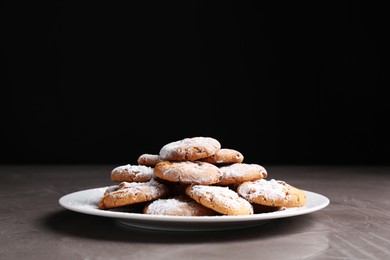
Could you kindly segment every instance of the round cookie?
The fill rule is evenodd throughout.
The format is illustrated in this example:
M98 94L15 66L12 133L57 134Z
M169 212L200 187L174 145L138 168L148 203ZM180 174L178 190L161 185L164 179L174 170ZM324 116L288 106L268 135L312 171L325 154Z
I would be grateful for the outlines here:
M179 182L185 184L202 184L207 185L214 184L220 181L222 175L218 167L212 164L205 162L197 161L193 161L173 162L165 161L157 164L154 168L154 175L159 178L165 180L172 182Z
M193 161L198 160L202 158L208 157L216 153L222 147L219 141L213 138L209 137L193 137L191 138L187 138L169 143L165 145L161 148L159 152L159 156L164 160L169 161Z
M161 198L166 197L169 193L169 189L164 185L153 179L148 182L123 182L118 185L118 188L112 191L105 193L98 203L98 207L101 209L106 209L115 208L127 205L143 202L150 201Z
M206 185L189 185L186 189L186 194L199 203L211 209L224 215L250 215L254 214L253 208L252 204L243 198L239 196L239 194L232 190L227 187L220 186Z
M247 181L252 181L261 179L266 178L268 174L266 170L263 166L256 164L237 163L229 165L223 166L219 168L222 174L222 178L218 184L223 185L238 184Z
M217 215L217 213L211 209L206 207L185 195L181 195L175 197L155 200L150 203L144 207L143 213L146 214L160 215L175 216L210 216Z
M112 181L121 182L145 182L149 181L154 177L153 168L148 166L140 165L134 165L126 164L128 165L119 166L114 168L111 172L111 179Z
M259 204L267 206L280 207L300 207L305 205L307 199L304 191L290 185L283 181L271 179L272 180L261 179L254 181L250 181L242 183L237 187L237 193L250 202Z
M138 157L137 162L140 166L141 165L152 167L153 167L159 162L163 161L163 160L159 155L155 154L142 154Z
M223 164L242 163L244 159L244 158L243 154L237 150L225 148L220 148L222 149L218 150L215 154L205 158L199 159L202 161L214 164Z

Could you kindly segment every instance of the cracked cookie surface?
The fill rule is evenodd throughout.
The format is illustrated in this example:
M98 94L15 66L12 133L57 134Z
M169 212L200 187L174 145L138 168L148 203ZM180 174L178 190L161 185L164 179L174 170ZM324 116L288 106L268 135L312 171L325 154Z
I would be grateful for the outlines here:
M193 161L197 160L214 155L222 147L219 141L213 138L209 137L193 137L191 138L184 138L184 139L168 143L161 148L159 152L159 156L164 160L169 161Z
M222 175L218 167L212 164L206 162L196 161L170 162L166 161L157 164L154 168L154 175L157 177L167 181L176 182L187 184L203 184L208 185L216 183L220 181Z
M253 206L248 201L243 198L237 193L227 187L207 185L189 185L186 189L186 194L201 204L218 212L224 215L250 215L254 214Z

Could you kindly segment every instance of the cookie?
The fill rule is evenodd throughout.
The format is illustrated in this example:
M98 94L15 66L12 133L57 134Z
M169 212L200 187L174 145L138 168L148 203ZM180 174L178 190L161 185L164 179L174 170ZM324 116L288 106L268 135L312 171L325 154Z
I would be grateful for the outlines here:
M206 207L185 195L181 195L175 197L155 200L149 204L144 207L143 213L146 214L158 215L175 216L212 216L218 214L211 209Z
M148 182L123 182L118 185L118 188L112 191L105 193L98 203L98 207L101 209L106 209L115 208L123 206L142 202L151 201L156 199L163 198L169 194L169 189L164 185L160 183L153 179Z
M205 158L199 159L202 161L214 164L222 165L223 164L242 163L244 159L244 157L242 153L236 150L232 149L224 148L219 149L215 154Z
M222 179L217 183L220 185L225 185L236 184L241 183L247 181L252 181L261 179L266 178L268 174L265 168L258 164L235 163L230 165L225 166L221 166L219 169L222 174Z
M142 154L138 157L137 162L140 166L141 165L152 167L153 167L159 162L163 161L163 160L159 155L155 154Z
M172 182L179 182L185 184L202 184L207 185L214 184L220 181L222 175L218 167L212 164L205 162L197 161L193 161L173 162L165 161L157 164L154 168L154 175L159 178Z
M219 141L213 138L209 137L193 137L191 138L187 138L169 143L165 145L161 148L159 152L159 156L164 160L169 161L193 161L197 160L214 155L222 147Z
M145 182L149 181L154 177L153 168L148 166L140 165L134 165L126 164L128 165L119 166L115 168L111 171L111 179L112 181L121 182Z
M110 185L112 186L108 186L105 190L104 195L105 195L116 190L118 190L119 186L120 185Z
M237 193L250 202L268 206L281 207L300 207L305 205L306 201L306 195L304 191L288 184L284 181L272 179L271 180L261 179L254 181L250 181L242 183L237 187Z
M239 194L232 190L227 187L220 186L206 185L189 185L186 189L186 194L199 203L221 214L226 215L250 215L254 214L253 208L252 204L243 198L239 196Z

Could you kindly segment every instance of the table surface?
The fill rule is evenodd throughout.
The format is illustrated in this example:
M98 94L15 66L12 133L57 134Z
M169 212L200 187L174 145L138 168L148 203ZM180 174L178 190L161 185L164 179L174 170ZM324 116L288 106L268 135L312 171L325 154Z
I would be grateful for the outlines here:
M2 165L0 169L0 259L164 259L354 259L390 259L390 167L346 166L264 166L268 172L270 178L283 180L297 187L326 196L331 201L328 206L318 211L303 215L273 220L263 225L243 229L212 231L162 231L120 226L115 219L76 212L64 208L59 205L59 200L62 196L76 191L112 185L109 175L115 165Z

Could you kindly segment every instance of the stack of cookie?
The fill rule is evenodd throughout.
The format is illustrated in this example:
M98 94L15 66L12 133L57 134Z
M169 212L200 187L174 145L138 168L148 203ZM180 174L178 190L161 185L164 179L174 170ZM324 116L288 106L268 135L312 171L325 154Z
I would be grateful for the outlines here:
M129 164L116 167L111 172L111 180L117 184L108 187L99 202L98 207L103 210L120 209L127 207L141 208L141 213L146 214L182 216L210 216L233 215L249 215L275 211L288 207L300 207L306 204L306 195L304 191L290 185L283 181L273 179L267 180L268 174L265 168L261 165L244 163L244 157L242 153L234 149L221 147L221 143L217 139L210 137L191 137L169 143L161 148L158 154L140 154L136 165Z

